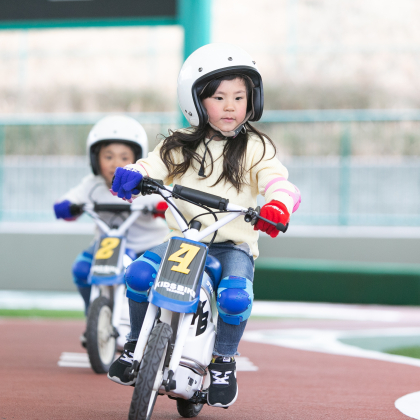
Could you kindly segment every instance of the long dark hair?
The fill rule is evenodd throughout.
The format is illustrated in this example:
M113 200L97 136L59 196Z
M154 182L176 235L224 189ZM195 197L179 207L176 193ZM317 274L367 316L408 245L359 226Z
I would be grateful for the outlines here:
M169 136L165 138L160 153L161 158L169 172L169 177L181 176L185 174L194 160L200 165L203 158L196 151L202 141L209 137L210 126L206 123L197 127L192 127L179 131L175 131L169 130ZM274 156L276 151L273 141L266 135L255 128L247 121L244 126L245 132L241 131L236 137L232 138L229 137L223 149L223 170L219 177L213 186L217 185L219 182L224 181L232 184L239 194L242 189L242 185L246 182L245 177L246 169L244 164L248 140L249 133L255 134L260 140L264 149L260 160L256 163L250 169L257 165L264 157L266 152L266 147L264 137L274 148ZM252 109L252 100L251 95L252 87L250 79L240 74L232 74L212 80L208 83L200 94L200 100L208 98L214 94L222 81L227 80L241 79L245 83L247 95L247 112ZM175 163L173 159L172 150L180 149L183 156L183 162L179 163ZM211 171L209 175L213 173L213 158L209 146L208 151L211 161Z

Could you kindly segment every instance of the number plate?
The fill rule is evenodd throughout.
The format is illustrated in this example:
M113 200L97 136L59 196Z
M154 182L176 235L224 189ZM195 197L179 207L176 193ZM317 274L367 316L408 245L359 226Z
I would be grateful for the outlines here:
M199 282L203 272L207 255L208 248L203 244L193 241L180 238L171 238L162 264L154 286L154 290L163 296L183 302L190 302L198 297Z
M122 237L102 237L97 243L95 250L94 259L92 266L91 276L105 277L114 276L120 274L122 269L122 259L121 250L125 248L122 246L124 238Z

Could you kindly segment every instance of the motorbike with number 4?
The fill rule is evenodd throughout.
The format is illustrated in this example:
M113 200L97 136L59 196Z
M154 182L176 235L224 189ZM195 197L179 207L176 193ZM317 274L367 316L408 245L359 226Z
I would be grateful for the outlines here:
M92 263L87 283L91 285L90 303L87 316L86 337L86 347L92 369L97 373L107 373L114 359L117 350L122 350L125 342L125 337L130 330L128 299L126 298L124 277L126 268L136 259L136 252L126 247L126 234L128 230L141 214L152 214L160 212L150 206L139 206L135 204L95 204L71 205L71 213L76 216L85 213L92 217L101 233L100 239L95 243ZM98 212L112 213L117 217L122 218L123 222L118 226L110 226L99 216Z
M176 400L178 413L185 418L196 417L207 402L207 389L210 383L207 367L211 361L215 339L218 312L215 302L213 285L219 282L221 274L221 263L212 256L208 255L208 251L215 238L218 229L240 216L244 216L246 222L254 224L261 218L283 232L287 231L287 225L276 224L260 216L259 209L246 208L230 203L228 199L177 185L172 187L166 186L160 181L144 177L137 187L142 195L151 194L160 194L168 203L171 211L185 237L172 237L169 241L168 246L148 296L148 307L134 353L132 366L127 368L131 380L135 379L135 386L129 411L128 420L150 420L158 395L166 395L170 398ZM204 208L206 212L187 222L175 203L174 198L180 199ZM195 219L205 214L213 214L215 222L201 232L201 223ZM213 237L209 245L201 242L205 237L213 233ZM226 216L218 220L216 214L225 212Z

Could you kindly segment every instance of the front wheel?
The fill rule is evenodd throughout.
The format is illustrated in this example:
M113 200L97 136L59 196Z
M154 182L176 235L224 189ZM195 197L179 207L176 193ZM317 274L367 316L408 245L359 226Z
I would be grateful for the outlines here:
M150 335L137 377L135 387L132 398L128 419L131 420L150 420L158 393L163 380L164 364L167 347L172 334L172 329L167 323L159 323L153 329Z
M203 404L195 404L189 401L181 399L177 399L177 408L178 412L182 417L187 418L192 418L197 416L200 412L203 407Z
M111 304L108 298L100 296L91 303L88 314L86 336L86 346L91 366L95 373L107 373L115 357L116 347L116 336L112 322L112 313Z

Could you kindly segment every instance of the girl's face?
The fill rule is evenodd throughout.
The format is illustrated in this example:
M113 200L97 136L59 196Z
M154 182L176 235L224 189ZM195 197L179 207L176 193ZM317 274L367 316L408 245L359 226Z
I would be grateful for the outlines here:
M133 164L135 158L133 150L125 144L119 143L113 143L106 145L102 146L99 152L98 160L101 174L104 178L109 188L111 185L113 176L117 167L122 167L129 164Z
M245 82L241 79L238 78L233 80L223 80L215 92L212 96L202 100L203 105L207 112L209 118L209 122L222 131L230 131L237 127L245 118L247 107L247 96Z

